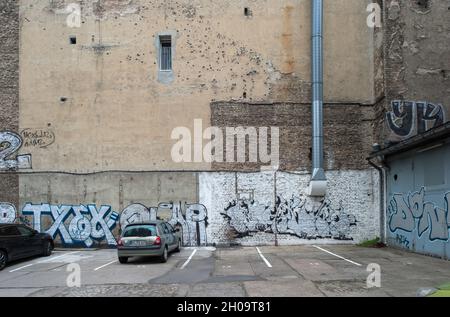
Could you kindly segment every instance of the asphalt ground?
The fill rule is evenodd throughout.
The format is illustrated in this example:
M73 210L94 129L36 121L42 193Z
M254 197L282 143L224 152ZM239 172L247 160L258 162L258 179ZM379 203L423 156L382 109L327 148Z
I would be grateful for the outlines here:
M37 257L9 264L0 274L0 296L62 296L96 296L203 297L243 297L364 296L388 297L393 296L418 296L425 289L435 288L450 281L450 261L440 259L389 248L366 248L350 245L303 245L299 246L271 246L224 248L201 247L197 248L183 248L180 253L172 253L166 263L160 263L157 259L147 258L133 258L126 264L119 264L116 249L84 250L57 250L49 257Z

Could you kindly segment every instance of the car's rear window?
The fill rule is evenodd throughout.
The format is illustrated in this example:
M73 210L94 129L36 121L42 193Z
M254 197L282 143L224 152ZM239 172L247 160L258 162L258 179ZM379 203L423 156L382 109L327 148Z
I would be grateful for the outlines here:
M156 236L157 234L155 225L133 225L125 228L124 232L123 237L143 237Z

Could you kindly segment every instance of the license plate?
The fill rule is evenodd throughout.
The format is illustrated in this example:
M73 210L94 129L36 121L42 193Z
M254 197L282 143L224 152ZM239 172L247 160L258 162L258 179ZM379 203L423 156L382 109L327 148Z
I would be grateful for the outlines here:
M130 241L129 245L135 247L143 247L147 245L147 242L146 241L136 240L134 241Z

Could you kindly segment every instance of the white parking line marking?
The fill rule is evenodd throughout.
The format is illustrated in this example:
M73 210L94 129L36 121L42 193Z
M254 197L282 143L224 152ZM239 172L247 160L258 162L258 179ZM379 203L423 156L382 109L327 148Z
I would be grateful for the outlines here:
M356 262L350 260L336 254L322 248L314 245L312 246L322 251L332 255L348 262L358 266L362 266L363 265Z
M114 263L118 262L118 260L113 260L115 261L112 261L108 263L94 269L94 271L96 271L105 267Z
M10 271L9 271L10 273L21 270L22 269L32 266L35 264L37 264L46 263L55 259L63 257L68 255L71 254L79 252L80 251L75 251L73 252L65 253L65 254L58 256L49 258L45 260L41 261L40 261L33 263L17 268Z
M191 260L193 256L194 256L197 251L197 249L194 249L192 253L186 261L182 266L180 269L184 269Z
M57 259L64 257L71 254L77 253L80 251L74 251L72 252L66 253L62 255L54 257L51 257L47 259L37 262L39 264L46 263L54 260Z
M13 270L9 271L11 273L22 269L28 267L32 266L34 264L28 264L30 265L26 265Z
M256 247L257 250L260 256L268 267L271 268L272 268L272 266L268 260L267 260L258 247Z

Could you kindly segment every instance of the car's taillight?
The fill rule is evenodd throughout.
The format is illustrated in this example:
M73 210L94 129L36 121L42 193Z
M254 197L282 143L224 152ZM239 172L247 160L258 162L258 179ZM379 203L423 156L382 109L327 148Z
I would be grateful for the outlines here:
M158 236L157 236L154 242L154 245L161 245L161 238Z
M123 242L121 238L119 238L118 243L117 241L118 246L123 246Z

